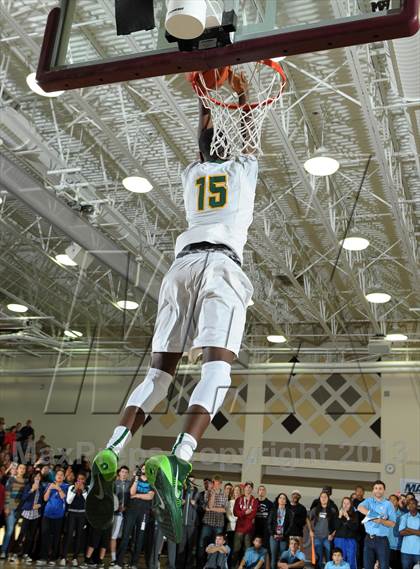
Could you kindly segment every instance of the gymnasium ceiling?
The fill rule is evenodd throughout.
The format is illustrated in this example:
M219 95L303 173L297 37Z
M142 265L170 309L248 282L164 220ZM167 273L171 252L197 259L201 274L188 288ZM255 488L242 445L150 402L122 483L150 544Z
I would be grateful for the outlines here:
M179 172L196 157L197 104L182 76L163 77L68 92L53 100L38 96L28 89L25 77L35 71L47 13L56 3L45 0L0 0L0 151L14 169L42 193L34 209L8 191L4 175L0 176L0 352L6 358L47 354L87 354L91 349L108 358L142 354L148 347L156 313L156 297L160 281L172 261L175 239L185 226ZM418 237L420 233L420 100L408 100L418 67L415 38L404 56L404 43L389 42L292 57L283 61L289 83L281 104L268 118L264 133L254 221L245 254L245 269L255 287L254 304L249 310L244 343L245 358L250 364L290 360L297 352L300 361L328 362L377 360L367 352L368 339L396 328L409 336L408 342L397 344L384 360L419 360L420 340L419 315L420 293ZM106 237L118 249L126 252L128 280L112 266L110 251L84 268L59 266L53 259L74 241L59 209L52 211L45 192L58 198L68 214L82 217L93 240ZM95 50L105 56L115 49L94 11L111 14L109 0L83 3L88 8L78 15L84 37L79 49ZM373 158L354 213L355 226L370 242L369 248L360 253L342 251L335 274L330 278L369 156ZM322 142L342 167L330 178L311 178L303 168L303 163ZM134 174L146 176L155 188L148 194L133 194L123 189L122 178ZM384 306L367 303L365 293L376 285L393 297ZM5 306L12 301L29 306L27 328ZM121 297L136 300L140 307L134 312L123 311L114 305ZM283 334L289 343L276 346L267 342L266 334ZM81 340L62 340L66 328L83 332ZM294 0L297 9L304 4L316 12L317 0ZM331 12L338 16L345 1L331 0ZM133 39L119 38L121 48Z

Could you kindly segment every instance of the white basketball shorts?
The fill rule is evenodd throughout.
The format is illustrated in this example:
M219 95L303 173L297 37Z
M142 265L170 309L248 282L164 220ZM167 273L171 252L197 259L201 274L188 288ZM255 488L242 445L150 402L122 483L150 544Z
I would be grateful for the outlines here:
M124 518L122 513L119 513L115 515L114 514L112 531L111 535L111 539L119 539L122 537L122 533L123 525Z
M196 252L175 260L162 282L159 298L157 317L152 345L152 352L173 352L184 353L194 349L208 347L219 347L228 349L238 356L242 340L245 324L247 307L253 293L252 284L239 265L222 252Z

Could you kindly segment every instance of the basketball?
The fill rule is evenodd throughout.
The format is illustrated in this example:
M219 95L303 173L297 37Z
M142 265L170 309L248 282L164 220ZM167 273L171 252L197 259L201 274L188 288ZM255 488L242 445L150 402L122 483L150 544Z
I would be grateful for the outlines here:
M197 79L197 76L201 73L203 79L206 87L209 89L214 89L220 87L227 81L229 74L230 66L199 72L192 72L187 74L187 78L189 82L193 82L193 80Z

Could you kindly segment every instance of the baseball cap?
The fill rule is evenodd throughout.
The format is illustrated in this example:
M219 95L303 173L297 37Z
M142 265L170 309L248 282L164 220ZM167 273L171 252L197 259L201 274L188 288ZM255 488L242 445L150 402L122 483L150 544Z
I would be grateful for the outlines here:
M302 496L300 491L296 489L292 491L291 494L299 494L297 495Z

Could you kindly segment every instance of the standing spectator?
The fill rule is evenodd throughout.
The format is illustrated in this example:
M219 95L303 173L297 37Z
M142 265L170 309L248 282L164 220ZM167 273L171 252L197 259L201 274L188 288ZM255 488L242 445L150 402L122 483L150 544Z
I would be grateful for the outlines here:
M130 499L128 504L122 538L117 555L117 563L115 567L123 567L124 556L128 548L130 537L132 537L131 566L137 566L138 561L143 547L146 527L150 517L152 501L155 494L147 480L145 472L145 466L143 463L137 471L130 488Z
M36 548L36 540L41 520L43 500L42 483L42 478L39 471L33 474L30 480L25 487L21 502L22 517L23 521L20 534L22 547L23 556L27 564L31 564Z
M208 544L212 542L217 534L223 534L224 518L226 510L227 499L222 488L222 478L217 475L213 477L211 488L204 495L204 512L203 523L199 540L198 553L199 568L203 566L204 556Z
M74 485L74 483L76 479L76 477L71 466L67 466L66 470L65 471L65 482L70 485Z
M34 430L32 426L32 420L28 419L25 424L20 431L20 442L22 446L22 447L25 451L27 444L28 440L32 437L33 440L35 434Z
M349 569L349 565L343 558L343 553L340 548L337 547L332 550L332 560L327 563L326 562L325 569Z
M232 483L229 482L224 485L224 492L227 499L229 500L233 490L233 486Z
M160 569L160 563L159 561L165 537L162 529L158 521L155 521L154 531L153 538L153 545L151 553L149 560L148 569ZM169 540L167 540L167 560L166 569L176 569L176 543ZM134 567L131 569L135 569Z
M191 473L187 479L187 484L183 494L183 533L181 543L179 544L177 558L177 568L182 569L188 567L193 568L193 555L197 537L197 526L198 522L197 503L199 492L197 487L195 484L195 477Z
M39 439L35 442L35 451L37 456L40 455L42 449L50 445L46 442L46 438L45 435L41 435Z
M74 567L78 566L78 554L80 553L83 542L84 534L84 528L86 524L85 503L87 495L86 478L85 474L79 473L74 484L68 488L66 500L68 507L68 513L66 523L66 530L63 542L62 558L60 563L61 567L66 565L68 553L71 545L73 556L72 564Z
M4 510L6 525L6 531L3 539L2 548L2 552L0 558L5 559L7 556L11 539L14 535L15 526L18 520L18 510L26 483L25 475L26 471L26 467L23 463L14 468L10 468L11 472L16 472L16 475L12 475L8 480L5 487L5 501Z
M1 481L1 472L3 467L1 467L0 470L0 530L5 524L4 512L5 496L5 487Z
M89 524L86 554L84 563L80 564L80 569L88 569L93 568L100 569L104 569L104 560L109 542L111 537L111 527L103 529L93 528ZM96 549L98 552L99 563L97 564L93 562L92 557Z
M292 514L292 522L289 531L289 536L296 536L302 538L305 525L307 525L309 532L311 528L310 524L305 506L300 504L301 494L299 490L293 490L291 494L290 505L289 507Z
M37 562L37 565L46 565L48 559L50 559L49 565L54 565L59 555L59 549L61 533L66 507L66 501L68 486L64 481L64 470L57 470L55 477L55 482L48 484L44 496L45 508L41 528L41 545L40 558Z
M289 542L289 549L285 551L281 554L280 560L277 565L277 569L302 569L305 564L305 557L304 553L300 549L300 541L298 537L290 537Z
M233 545L235 529L236 529L237 518L234 513L234 507L236 499L242 495L242 489L240 485L235 485L232 492L231 496L226 506L227 528L227 542L232 551Z
M357 569L357 548L358 528L359 522L357 514L354 510L350 497L345 497L342 501L341 508L338 515L335 519L335 528L334 547L338 548L342 551L344 560L349 563L351 569Z
M203 481L204 490L201 491L198 496L197 510L198 518L199 518L200 532L201 533L202 522L205 512L205 499L206 493L212 489L212 483L211 479L205 478Z
M328 493L324 491L320 495L318 503L310 512L309 518L310 518L312 532L314 539L316 558L317 558L316 565L317 569L321 569L323 565L323 561L324 553L327 563L330 559L331 542L334 537L336 510L331 506Z
M358 507L360 503L364 500L365 493L365 489L361 486L357 486L354 493L355 495L352 501L353 507L355 508L359 523L358 528L358 535L357 540L358 544L357 559L357 565L358 569L363 569L363 560L364 542L366 534L365 530L365 526L363 522L365 517L362 513L358 511Z
M402 515L401 519L400 519L399 532L402 537L401 554L402 569L413 569L416 564L420 564L420 514L417 509L419 504L415 498L410 498L407 504L408 509L408 513Z
M265 566L267 558L267 550L263 546L263 541L261 536L255 536L252 543L252 546L246 549L245 553L241 562L238 569L261 569Z
M257 498L258 502L257 505L257 512L255 520L255 535L261 537L262 541L263 547L267 548L269 545L269 541L268 520L270 511L274 504L267 498L267 491L265 485L259 485L257 492ZM306 510L305 512L305 518L306 516Z
M364 569L374 569L375 561L379 561L380 569L389 569L390 549L388 539L389 528L394 527L396 519L394 507L384 496L385 490L385 485L382 481L378 480L373 484L373 496L364 500L358 507L359 511L368 517L368 522L365 521L365 526L366 534L364 548Z
M255 528L255 519L258 507L258 500L252 495L253 487L253 482L246 482L244 486L244 495L237 498L235 501L233 513L237 518L234 539L232 561L234 568L238 565L242 550L251 547L252 539Z
M0 422L0 450L3 448L4 444L5 435L6 435L4 424Z
M321 494L325 492L328 496L330 509L334 510L337 515L338 513L338 508L332 498L332 487L330 486L324 486L322 489ZM320 498L316 498L312 503L311 508L311 510L315 508L319 503L320 502Z
M408 512L407 503L407 495L401 493L399 497L399 508L401 512L402 513L406 513Z
M403 513L399 507L399 498L396 494L389 495L389 500L393 506L395 511L396 521L395 526L389 528L388 539L390 547L390 566L394 569L401 569L401 554L400 550L401 546L401 538L399 532L399 521Z
M284 493L280 493L275 499L273 508L271 510L269 517L270 547L271 569L276 569L278 560L282 553L287 549L289 532L291 524L291 512L289 508L289 501L287 495Z
M110 547L111 555L111 566L115 566L116 562L117 540L122 537L123 524L125 519L126 513L130 498L130 488L131 484L128 479L129 475L129 468L126 466L121 466L118 471L118 476L115 482L115 495L118 502L118 508L114 513L114 517L111 535Z
M9 446L9 451L14 459L16 455L16 444L17 436L16 425L10 427L8 431L6 433L4 439L4 445L5 447Z
M204 569L228 569L227 561L230 553L230 547L226 544L225 537L223 533L218 533L215 537L215 542L210 544L206 548L206 552L208 556L206 564L204 565Z

